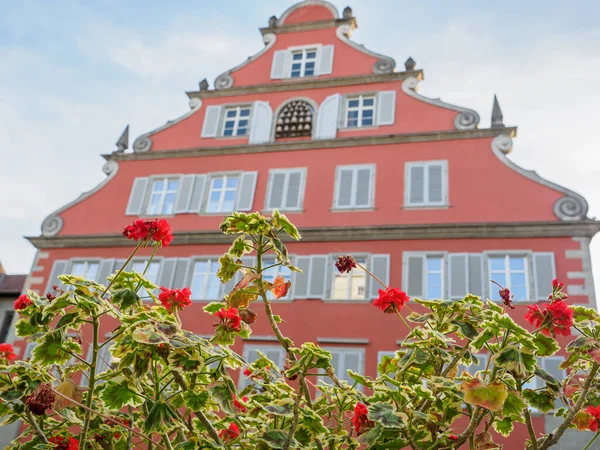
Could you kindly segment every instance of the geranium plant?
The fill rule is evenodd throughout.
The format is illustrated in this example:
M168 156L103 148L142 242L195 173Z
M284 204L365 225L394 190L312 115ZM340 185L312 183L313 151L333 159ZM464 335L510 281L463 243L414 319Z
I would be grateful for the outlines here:
M236 213L226 217L220 231L233 237L229 251L220 258L219 279L225 283L240 275L241 279L222 301L207 304L203 311L214 316L214 335L207 340L184 329L179 313L190 304L190 290L156 286L139 273L120 270L109 278L108 286L72 275L60 276L64 288L42 296L29 291L14 304L21 317L16 325L17 335L37 344L29 361L17 361L11 346L0 343L0 413L2 426L20 419L25 425L9 449L130 449L140 446L151 449L402 449L499 449L491 430L508 437L516 422L525 422L529 435L527 449L546 450L559 441L568 427L598 431L600 417L598 372L600 359L600 315L594 310L566 304L562 283L554 280L547 304L529 307L526 318L535 328L533 333L518 325L506 312L513 300L509 290L500 286L503 306L471 295L459 301L411 299L397 287L382 285L374 305L382 311L382 321L396 318L408 333L394 357L384 357L375 379L349 371L353 384L339 379L331 363L332 355L313 343L294 343L282 334L278 325L282 320L273 310L290 289L290 282L279 276L270 283L263 278L265 255L275 254L277 264L298 272L291 262L281 236L299 240L301 235L285 216L276 211L270 216ZM251 365L229 348L236 340L250 336L258 307L263 308L274 333L286 354L285 367L278 367L262 353ZM138 242L128 262L142 246L153 246L152 257L173 239L168 222L139 220L124 229L124 237ZM564 380L556 380L537 363L559 351L556 335L570 336L573 328L579 332L565 348L566 357L561 366L569 372ZM562 405L554 413L561 420L558 428L545 435L534 429L529 409L551 412L558 401ZM482 349L490 353L488 366L474 375L460 369L473 364ZM349 254L337 262L338 271L366 270ZM101 349L109 344L115 364L99 373ZM101 343L100 322L109 318L119 322L109 338ZM91 329L91 359L83 357L82 342L84 328ZM239 392L232 375L239 370L252 382ZM533 376L543 379L546 387L534 390L524 387ZM245 266L241 257L250 254L256 255L256 266ZM79 372L88 383L85 389L72 381Z

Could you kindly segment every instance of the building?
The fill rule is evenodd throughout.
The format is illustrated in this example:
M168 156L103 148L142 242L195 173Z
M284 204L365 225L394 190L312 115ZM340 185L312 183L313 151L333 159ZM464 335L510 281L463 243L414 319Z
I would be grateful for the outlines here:
M291 7L261 30L265 47L250 59L218 76L212 90L204 79L197 90L189 92L189 113L137 138L129 152L127 132L118 142L118 150L105 156L106 181L44 219L41 236L28 238L39 251L26 286L42 294L57 283L57 274L68 272L103 281L129 254L133 246L120 235L124 227L139 217L168 217L177 237L149 268L148 276L162 286L191 286L196 303L185 312L184 325L199 334L210 334L214 319L201 311L205 302L222 298L225 288L216 279L217 259L227 249L230 238L219 234L218 225L229 210L268 212L279 207L301 230L303 241L288 246L303 274L292 276L292 295L276 304L277 313L290 320L281 329L296 342L313 341L332 351L339 375L350 369L375 377L378 359L395 349L406 331L370 304L379 287L357 270L350 275L337 274L333 265L336 255L351 253L386 283L403 287L412 297L460 299L469 292L500 300L491 278L510 288L518 300L514 316L522 319L526 305L546 299L553 277L566 281L572 303L596 307L589 252L590 239L600 230L600 223L587 218L587 202L579 195L517 166L508 157L517 128L505 125L498 102L494 99L491 128L480 128L476 111L422 96L416 91L424 73L410 57L400 70L392 58L370 51L349 39L357 23L350 7L341 14L327 1L306 0ZM282 365L284 357L265 318L260 316L251 338L233 347L249 359L258 348ZM511 448L522 448L525 427L518 423ZM129 267L141 271L150 253L147 248ZM537 413L533 422L540 431L553 420ZM546 369L560 377L559 357L550 360Z
M15 311L14 310L14 301L21 294L27 275L22 274L12 275L6 274L1 263L0 264L0 343L7 342Z

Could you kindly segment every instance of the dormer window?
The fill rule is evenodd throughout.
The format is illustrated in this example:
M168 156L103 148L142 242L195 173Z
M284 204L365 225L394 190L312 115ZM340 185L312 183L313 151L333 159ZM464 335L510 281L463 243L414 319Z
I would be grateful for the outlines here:
M309 49L303 49L292 52L291 78L295 78L309 76L313 76L315 73L315 67L317 55L317 48L311 48Z
M275 132L275 138L288 138L308 136L309 138L312 134L312 126L314 114L313 108L307 102L300 100L289 102L280 112L277 118Z
M375 99L375 95L359 95L355 97L348 97L346 100L346 121L345 126L348 128L365 127L374 125Z
M222 136L228 137L235 136L247 136L249 129L249 123L251 111L251 106L236 106L234 107L230 107L225 109L223 124Z

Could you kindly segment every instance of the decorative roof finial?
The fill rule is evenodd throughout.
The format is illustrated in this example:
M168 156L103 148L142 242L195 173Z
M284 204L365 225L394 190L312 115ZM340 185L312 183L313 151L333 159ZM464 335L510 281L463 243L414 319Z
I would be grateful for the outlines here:
M350 19L353 17L353 13L352 8L348 6L349 7L344 8L343 13L343 19Z
M277 17L273 15L269 19L269 28L273 28L277 27L277 23L278 21Z
M199 83L199 85L200 91L204 91L209 89L209 84L206 78Z
M406 71L412 71L415 69L416 63L411 56L406 60L405 65Z
M129 125L127 125L120 137L116 143L118 153L119 152L124 152L127 148L128 150L129 142Z
M491 128L504 128L503 119L503 115L499 105L498 100L496 95L494 95L493 110L492 109L491 124Z

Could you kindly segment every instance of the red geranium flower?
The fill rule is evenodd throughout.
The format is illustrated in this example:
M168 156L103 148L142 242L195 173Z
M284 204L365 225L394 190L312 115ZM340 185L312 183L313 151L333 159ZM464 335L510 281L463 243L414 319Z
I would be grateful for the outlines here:
M248 410L247 409L239 400L235 395L236 394L232 394L232 397L234 406L239 412L244 413ZM244 396L242 400L245 404L248 400L248 397Z
M219 433L219 437L225 441L227 441L235 439L240 436L240 430L238 426L234 423L230 423L229 427L227 429L223 430Z
M126 238L131 239L137 242L138 240L147 241L152 240L156 242L160 242L163 247L168 246L173 239L170 223L164 219L157 219L150 221L149 220L137 219L133 224L126 227L122 233Z
M553 291L554 290L562 290L564 287L564 283L559 281L556 277L552 282Z
M600 419L600 406L594 407L595 406L590 406L586 408L586 412L587 412L593 416L593 418L590 422L588 426L590 430L595 432L598 431Z
M32 304L32 302L26 294L21 294L14 302L14 309L17 311L24 309L30 305Z
M252 376L253 372L248 368L245 368L243 372L243 374L247 377L248 377Z
M368 410L366 405L362 403L358 402L355 407L354 411L354 415L351 420L355 430L358 435L362 434L367 431L374 426L374 422L368 419Z
M388 287L384 290L380 289L378 290L379 296L374 302L374 306L380 309L386 313L393 313L400 310L406 302L408 302L410 298L406 293L397 288Z
M356 262L352 256L348 255L346 256L340 256L335 264L336 268L338 269L340 273L349 273L352 269L357 267Z
M14 349L11 344L5 343L1 343L0 346L0 359L6 359L10 362L11 362L17 359L17 355L14 353Z
M514 294L513 296L508 288L503 288L499 290L499 294L504 304L512 309L516 309L515 308L512 304L514 296Z
M459 439L457 435L453 434L450 434L449 437L449 439L456 441Z
M182 310L183 308L192 304L191 298L191 291L188 287L181 289L169 289L163 286L159 288L163 291L159 294L159 300L164 307L171 313L176 310Z
M215 314L221 321L220 325L230 330L239 332L241 330L241 326L242 318L238 314L237 308L223 308L215 313ZM218 323L214 326L219 325Z
M68 437L56 436L48 439L49 442L58 445L55 450L78 450L79 445L79 441L72 437Z
M537 305L532 305L528 306L528 311L525 316L525 319L536 328L542 328L541 332L548 336L554 336L558 335L571 336L571 327L573 324L573 311L563 300L556 300L551 303L543 305L544 311Z
M135 241L147 239L149 230L148 224L149 222L142 219L137 219L133 224L126 227L125 228L122 234L128 239L131 239Z

